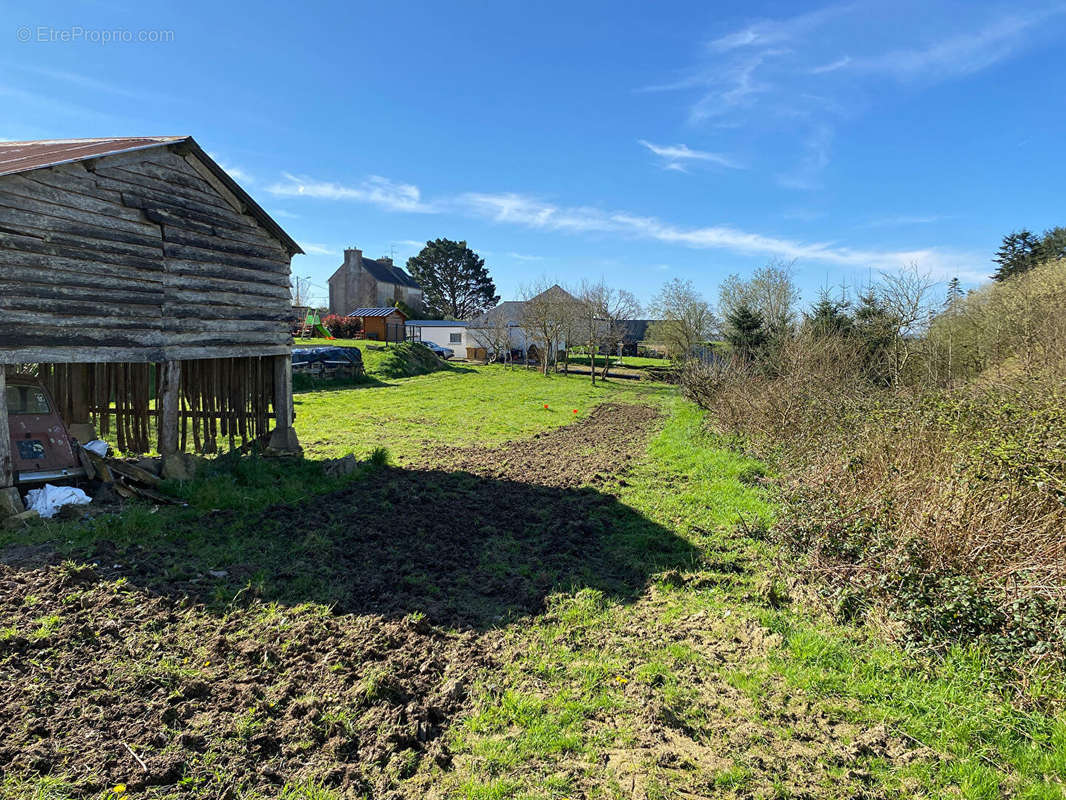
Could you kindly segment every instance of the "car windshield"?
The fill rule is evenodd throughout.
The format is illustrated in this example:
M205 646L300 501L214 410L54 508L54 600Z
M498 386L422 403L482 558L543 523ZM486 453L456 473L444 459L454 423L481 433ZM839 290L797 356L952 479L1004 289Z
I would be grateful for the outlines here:
M6 387L6 406L9 414L49 414L51 410L46 394L40 387L13 385Z

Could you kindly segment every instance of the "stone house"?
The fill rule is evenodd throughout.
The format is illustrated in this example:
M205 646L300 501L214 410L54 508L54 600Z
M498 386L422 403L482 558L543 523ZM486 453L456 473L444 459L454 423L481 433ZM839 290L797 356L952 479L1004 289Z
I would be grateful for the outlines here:
M393 264L391 258L370 259L364 257L360 249L350 248L345 250L343 263L329 279L329 309L331 314L346 316L358 308L391 306L397 301L401 301L414 311L419 312L423 309L423 291L415 279L403 269Z

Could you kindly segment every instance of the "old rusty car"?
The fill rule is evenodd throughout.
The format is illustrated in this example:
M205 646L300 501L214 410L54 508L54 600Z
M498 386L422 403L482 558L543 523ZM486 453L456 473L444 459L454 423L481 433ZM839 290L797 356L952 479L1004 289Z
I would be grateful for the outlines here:
M17 485L36 484L85 476L85 470L81 467L75 443L44 386L34 379L25 377L9 377L6 386L6 402L9 419L12 464Z

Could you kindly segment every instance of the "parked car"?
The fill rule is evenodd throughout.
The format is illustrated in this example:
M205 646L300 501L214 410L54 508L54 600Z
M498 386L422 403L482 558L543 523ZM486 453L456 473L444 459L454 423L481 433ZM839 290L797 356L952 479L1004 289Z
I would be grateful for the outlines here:
M11 455L16 485L33 484L79 477L86 475L75 449L76 444L59 414L46 388L34 378L8 377L6 384L5 398L9 420Z
M441 358L447 360L455 356L454 350L450 349L429 341L422 341L421 344L432 351Z

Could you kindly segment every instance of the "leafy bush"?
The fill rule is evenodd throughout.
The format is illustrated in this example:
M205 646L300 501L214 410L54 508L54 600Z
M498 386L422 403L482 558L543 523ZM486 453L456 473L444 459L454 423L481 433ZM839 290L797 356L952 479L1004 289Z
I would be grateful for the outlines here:
M362 322L356 318L331 314L323 317L323 324L330 332L334 338L343 339L356 339L358 334L362 332Z

